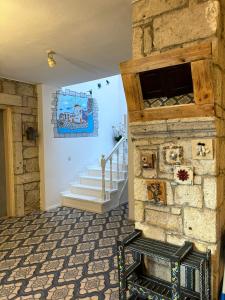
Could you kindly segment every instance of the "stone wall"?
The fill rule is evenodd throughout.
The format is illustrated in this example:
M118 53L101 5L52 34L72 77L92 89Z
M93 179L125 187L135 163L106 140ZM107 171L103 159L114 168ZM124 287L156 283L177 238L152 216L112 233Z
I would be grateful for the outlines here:
M12 114L13 147L13 153L14 181L15 201L16 215L21 215L39 209L40 205L39 176L38 145L38 139L35 141L31 141L27 140L25 132L27 127L33 127L37 130L37 98L35 85L14 81L2 78L0 78L0 85L1 105L3 102L3 107L10 107ZM11 99L6 106L5 101L6 98ZM15 103L13 103L13 99L17 99Z
M215 118L194 118L130 123L129 127L134 145L134 182L135 218L136 228L142 229L145 235L152 238L180 245L186 240L193 241L197 249L201 251L212 250L212 271L213 299L218 299L217 295L223 274L224 264L221 249L221 239L225 229L225 159L223 154L225 150L225 59L224 40L225 36L224 25L225 6L224 2L209 0L176 0L172 1L160 0L133 0L133 58L139 58L166 51L173 48L190 46L206 40L211 41L213 54L212 65L215 99ZM183 146L184 160L182 164L192 167L194 172L193 185L179 185L174 180L173 168L163 165L162 148L168 145ZM150 178L157 178L166 182L167 206L158 206L150 203L147 199L147 190L146 181ZM196 139L206 139L212 142L214 155L212 159L205 160L193 159L192 141ZM154 170L142 170L140 162L140 154L144 150L156 155L156 165ZM155 273L160 273L158 269Z

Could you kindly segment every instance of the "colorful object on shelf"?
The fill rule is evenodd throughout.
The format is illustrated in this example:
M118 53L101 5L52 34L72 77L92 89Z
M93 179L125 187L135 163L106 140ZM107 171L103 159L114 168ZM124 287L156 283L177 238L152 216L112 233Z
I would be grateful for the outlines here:
M192 167L184 166L176 166L174 169L174 178L175 182L179 183L180 184L184 184L189 185L193 184L193 169Z

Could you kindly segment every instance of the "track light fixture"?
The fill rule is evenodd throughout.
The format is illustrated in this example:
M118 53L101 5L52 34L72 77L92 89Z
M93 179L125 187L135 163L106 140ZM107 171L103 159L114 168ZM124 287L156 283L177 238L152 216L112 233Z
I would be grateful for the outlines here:
M55 61L54 56L56 53L52 50L48 50L47 52L48 60L47 58L48 62L48 66L51 68L55 67L56 65L56 59Z

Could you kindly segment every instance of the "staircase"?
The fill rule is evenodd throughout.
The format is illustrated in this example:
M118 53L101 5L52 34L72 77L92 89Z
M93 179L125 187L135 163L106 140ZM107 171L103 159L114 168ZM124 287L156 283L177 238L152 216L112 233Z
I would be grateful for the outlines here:
M75 183L71 183L69 191L62 192L62 205L92 212L103 213L112 209L128 201L127 182L127 140L124 136L115 146L110 154L106 157L102 154L99 165L88 167L86 172L79 177L79 181Z

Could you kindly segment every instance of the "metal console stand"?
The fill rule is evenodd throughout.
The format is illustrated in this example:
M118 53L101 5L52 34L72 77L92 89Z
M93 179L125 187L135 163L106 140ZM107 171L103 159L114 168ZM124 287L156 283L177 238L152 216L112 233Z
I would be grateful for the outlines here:
M122 241L118 241L117 245L118 261L119 289L119 299L122 300L132 299L155 300L210 300L210 275L211 257L210 250L206 253L201 253L193 250L193 246L191 242L187 242L181 247L163 242L141 237L141 231L135 230L136 231ZM171 270L171 282L169 282L153 276L147 276L142 273L142 266L144 265L143 256L147 256L153 260L159 258L168 262L169 262ZM131 251L133 253L134 263L127 268L125 265L125 251L126 249ZM181 286L180 278L181 270L181 265L184 270L185 281L184 286ZM196 287L195 284L197 279L199 279L199 291L196 291ZM127 299L127 291L128 289L131 295ZM198 269L199 278L195 277Z

